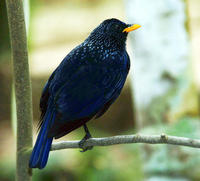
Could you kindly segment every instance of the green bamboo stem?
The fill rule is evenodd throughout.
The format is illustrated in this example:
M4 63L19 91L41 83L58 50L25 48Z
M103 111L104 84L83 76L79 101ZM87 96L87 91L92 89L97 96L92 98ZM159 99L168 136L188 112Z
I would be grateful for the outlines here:
M29 158L29 153L27 150L32 147L32 111L31 86L30 81L28 59L27 42L25 26L23 7L23 3L22 0L6 0L8 19L10 35L13 64L13 75L15 87L16 102L17 116L17 146L16 150L17 154L16 165L16 181L30 181L31 177L29 174L28 162Z

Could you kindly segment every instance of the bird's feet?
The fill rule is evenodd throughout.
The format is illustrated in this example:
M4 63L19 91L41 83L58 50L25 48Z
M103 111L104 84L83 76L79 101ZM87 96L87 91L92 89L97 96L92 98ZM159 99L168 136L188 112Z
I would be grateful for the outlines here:
M85 142L92 137L86 125L84 125L84 129L86 133L86 134L83 138L79 143L79 146L82 150L79 152L84 152L88 150L92 150L93 146L84 146Z

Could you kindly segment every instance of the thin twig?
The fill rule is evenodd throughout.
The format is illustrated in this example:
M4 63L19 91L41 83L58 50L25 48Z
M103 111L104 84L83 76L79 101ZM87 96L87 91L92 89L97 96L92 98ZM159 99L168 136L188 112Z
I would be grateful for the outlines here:
M119 144L141 143L154 144L169 144L173 145L186 146L196 148L200 148L200 140L182 137L173 136L169 136L165 134L157 135L141 135L137 134L135 135L126 135L109 137L99 138L91 138L86 141L84 145L85 146L107 146ZM52 151L57 150L65 149L70 148L80 148L79 145L79 141L60 141L62 142L55 143L53 144L51 149Z

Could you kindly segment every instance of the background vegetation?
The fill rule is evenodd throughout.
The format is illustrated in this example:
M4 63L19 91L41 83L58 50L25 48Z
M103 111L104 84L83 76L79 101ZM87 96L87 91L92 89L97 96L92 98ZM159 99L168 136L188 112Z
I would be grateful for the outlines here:
M85 153L81 153L77 150L66 150L51 152L47 167L43 170L34 170L33 175L33 180L46 180L50 181L75 180L136 180L200 180L200 168L197 166L200 162L200 155L198 149L171 146L167 145L147 145L134 144L130 145L120 145L108 147L96 147L91 151ZM70 50L85 39L94 28L102 21L107 18L115 17L127 22L127 12L126 1L118 0L114 1L102 0L77 0L69 1L63 0L57 1L49 0L31 1L30 2L30 14L28 34L29 52L29 58L31 74L33 93L34 139L38 130L36 128L40 113L38 108L41 92L46 81L51 73ZM200 16L200 2L197 0L188 0L187 3L189 22L190 50L189 66L190 84L184 96L184 100L179 109L174 119L163 119L161 118L144 123L140 132L151 134L166 132L167 134L195 138L200 138L199 109L199 90L200 86L199 77L199 60L200 56L198 47L200 42L199 32L200 28L199 20ZM14 113L11 114L11 95L12 75L11 68L9 39L6 10L4 1L0 1L0 16L1 20L0 37L1 41L0 46L0 113L1 117L0 122L0 180L7 181L14 180L15 174L15 136L13 130L16 127L11 123ZM132 134L138 132L138 124L136 119L135 108L132 98L133 96L130 81L128 81L120 97L107 113L101 119L92 121L88 124L93 137L99 137L116 135L121 134ZM81 139L84 134L83 129L81 128L59 140L74 140ZM159 110L157 107L152 114L156 114ZM132 68L134 68L134 62L136 59L132 62ZM134 47L129 48L129 52ZM165 99L170 98L166 95Z

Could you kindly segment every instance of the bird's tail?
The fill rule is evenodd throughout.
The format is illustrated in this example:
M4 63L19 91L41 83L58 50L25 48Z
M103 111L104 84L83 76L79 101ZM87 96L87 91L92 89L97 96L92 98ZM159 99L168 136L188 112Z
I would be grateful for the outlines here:
M55 119L55 111L48 111L44 118L44 120L41 126L41 128L38 136L34 147L29 161L29 167L32 168L37 168L41 169L45 167L47 162L51 146L53 138L53 137L48 138L48 131L53 123Z

